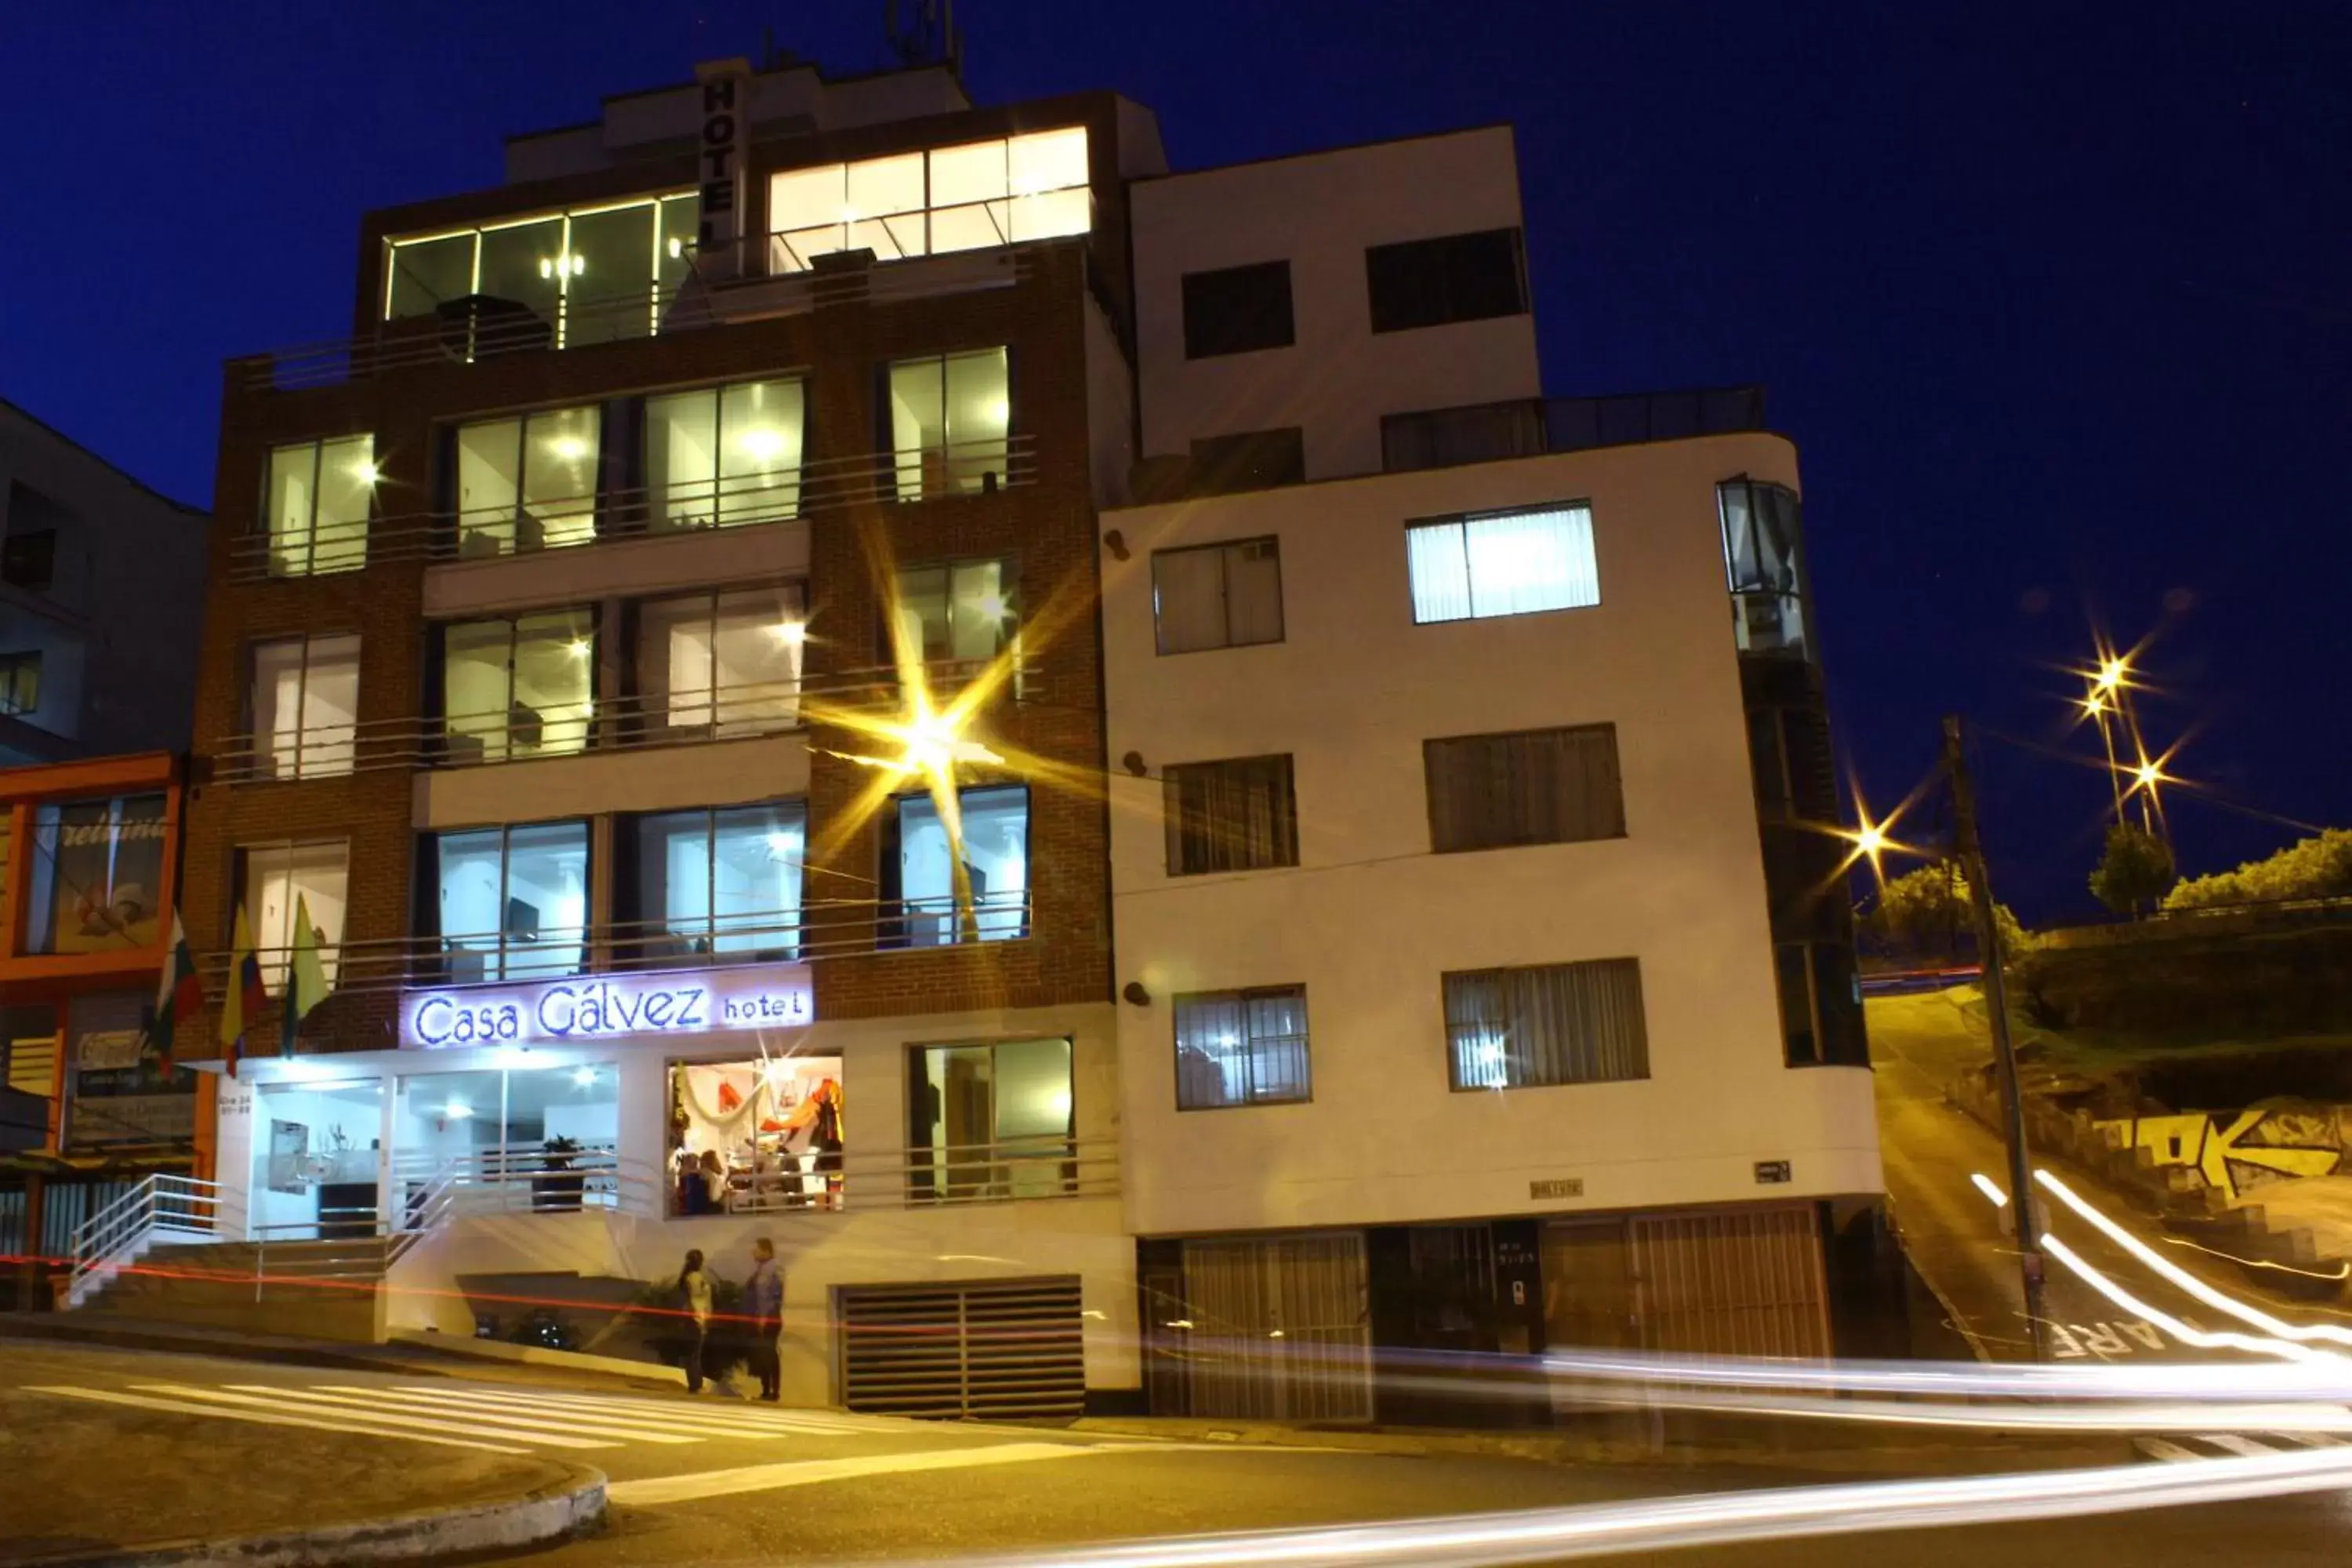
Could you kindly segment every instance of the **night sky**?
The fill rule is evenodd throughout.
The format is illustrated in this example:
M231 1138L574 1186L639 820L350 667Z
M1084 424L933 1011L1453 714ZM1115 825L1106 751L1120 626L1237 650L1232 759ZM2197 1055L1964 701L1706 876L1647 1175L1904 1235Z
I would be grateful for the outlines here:
M969 3L967 83L980 102L1112 88L1156 109L1171 162L1186 168L1502 120L1517 124L1547 391L1570 395L1761 381L1802 456L1814 575L1840 741L1870 803L1883 807L1929 773L1946 710L2026 739L2056 739L2095 626L2148 647L2143 719L2158 745L2189 735L2174 768L2246 805L2310 822L2352 824L2352 706L2342 693L2352 567L2352 8L2340 4L1786 6L1594 4ZM347 331L361 212L499 181L502 135L593 119L602 95L685 80L697 58L761 52L762 34L842 75L884 64L882 0L210 5L13 5L0 36L0 393L171 494L209 504L222 360ZM1996 887L2030 921L2084 917L2106 784L2097 773L1990 742L1981 759ZM2175 795L2174 826L2189 872L2269 852L2294 833Z

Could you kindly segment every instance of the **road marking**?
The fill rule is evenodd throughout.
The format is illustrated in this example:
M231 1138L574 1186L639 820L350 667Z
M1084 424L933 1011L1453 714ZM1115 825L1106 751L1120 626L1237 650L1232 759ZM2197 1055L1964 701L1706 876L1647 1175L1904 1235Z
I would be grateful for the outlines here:
M566 1409L613 1418L681 1428L707 1435L722 1433L769 1438L792 1434L870 1434L901 1430L897 1424L877 1425L874 1418L845 1415L837 1413L777 1409L735 1405L703 1405L519 1389L478 1387L465 1395L469 1399L536 1410ZM451 1390L402 1385L397 1392L452 1398Z
M2266 1458L2300 1451L2345 1448L2347 1444L2326 1434L2283 1430L2266 1430L2252 1434L2227 1433L2201 1433L2181 1436L2178 1442L2154 1436L2140 1436L2134 1440L2135 1448L2146 1457L2172 1463L2196 1463L2225 1457Z
M89 1402L220 1419L235 1419L258 1424L385 1437L395 1437L445 1447L510 1455L528 1454L524 1447L486 1441L390 1431L349 1421L336 1421L224 1407L202 1403L71 1386L28 1386L26 1392L48 1394Z
M511 1437L540 1446L583 1451L621 1447L618 1443L599 1439L499 1429L487 1421L459 1424L414 1415L370 1412L353 1415L352 1420L364 1420L378 1428L390 1427L462 1436L481 1430L498 1437ZM285 1409L285 1400L183 1384L134 1384L140 1392L213 1403L233 1407L251 1407L273 1411ZM399 1436L403 1433L377 1431L379 1436Z
M981 1447L787 1462L695 1474L608 1483L607 1501L626 1506L656 1506L745 1492L782 1489L879 1475L930 1471L1071 1458L1105 1451L1076 1445L1029 1442Z
M523 1415L499 1408L486 1410L461 1405L455 1407L429 1407L387 1413L428 1415L473 1415L478 1426L594 1437L608 1437L661 1445L686 1445L700 1441L698 1437L580 1419L568 1412L550 1412L546 1417ZM332 1389L302 1389L273 1384L226 1384L232 1391L327 1406L383 1412L385 1400L400 1401L401 1395L361 1387L340 1392Z
M509 1426L548 1425L560 1431L576 1431L660 1445L693 1444L703 1441L710 1434L651 1415L604 1416L561 1407L499 1405L488 1406L459 1392L409 1391L361 1385L320 1385L311 1392L318 1397L339 1396L380 1406L384 1401L425 1414L481 1414L488 1419ZM527 1410L536 1412L529 1416L519 1413Z

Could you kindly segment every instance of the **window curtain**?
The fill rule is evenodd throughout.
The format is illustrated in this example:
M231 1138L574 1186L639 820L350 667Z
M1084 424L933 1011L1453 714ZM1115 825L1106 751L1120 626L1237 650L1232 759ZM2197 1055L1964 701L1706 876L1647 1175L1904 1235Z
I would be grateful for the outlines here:
M1288 757L1283 756L1171 767L1167 778L1170 868L1176 873L1248 869L1297 864L1296 831Z
M1497 1089L1642 1079L1649 1076L1638 960L1627 958L1540 967L1460 973L1444 976L1444 994L1455 1089Z
M1486 616L1597 605L1600 598L1590 509L1580 506L1467 518L1462 522L1475 616Z
M1458 522L1446 522L1415 527L1408 531L1409 564L1415 621L1422 624L1467 619L1473 615L1468 561L1465 550L1463 529Z
M1231 642L1226 614L1223 551L1216 549L1187 549L1157 553L1154 558L1154 580L1160 653L1171 654L1225 647Z
M1223 549L1229 639L1234 647L1277 642L1285 638L1278 548L1272 538L1233 544Z
M1444 852L1517 845L1580 841L1623 836L1623 812L1613 724L1465 738L1429 742L1425 748L1433 848Z

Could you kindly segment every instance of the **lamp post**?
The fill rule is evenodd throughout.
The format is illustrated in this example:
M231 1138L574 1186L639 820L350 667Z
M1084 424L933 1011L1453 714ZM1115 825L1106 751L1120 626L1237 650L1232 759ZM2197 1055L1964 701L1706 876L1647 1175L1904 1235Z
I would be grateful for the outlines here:
M2044 1265L2035 1217L2020 1081L2006 1006L2005 980L1994 905L1978 830L1975 794L1966 763L1961 719L1948 714L1943 721L1946 765L1953 795L1957 855L1969 888L1993 1049L2002 1094L2011 1191L2029 1334L2036 1363L2049 1359L2043 1300Z

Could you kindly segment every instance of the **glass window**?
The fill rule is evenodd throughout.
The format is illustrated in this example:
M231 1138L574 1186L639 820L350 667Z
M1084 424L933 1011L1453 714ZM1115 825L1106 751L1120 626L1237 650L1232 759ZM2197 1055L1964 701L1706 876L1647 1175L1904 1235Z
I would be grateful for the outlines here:
M1295 342L1289 263L1286 259L1182 275L1181 293L1186 359L1202 359L1289 346Z
M590 405L464 426L457 433L458 553L465 560L590 542L594 539L601 410Z
M1622 958L1545 966L1450 973L1442 977L1449 1040L1452 1086L1455 1090L1493 1089L1648 1078L1646 1036L1638 960Z
M692 595L647 603L637 609L636 674L640 710L646 730L727 737L770 732L796 725L805 637L803 585L792 583L773 587Z
M331 988L334 983L348 899L348 844L341 840L315 840L247 846L240 848L242 897L253 934L265 986L273 994L283 993L294 936L298 900L310 918L323 973Z
M998 348L969 353L898 362L887 367L887 387L897 494L904 501L948 494L975 494L1000 487L1005 482L1010 413L1007 351Z
M634 200L570 212L540 215L484 228L387 241L384 312L386 320L434 315L442 306L476 296L507 303L504 311L482 310L479 320L484 352L499 337L503 347L581 344L642 337L660 328L665 300L674 300L688 274L699 205L691 193Z
M955 853L948 826L928 794L896 797L885 817L882 852L883 900L896 918L886 921L881 938L886 945L924 946L1015 939L1027 935L1028 796L1024 786L971 786L960 791L961 860L970 889L970 918L959 919Z
M377 474L371 435L280 446L271 451L267 479L265 526L268 540L268 570L272 576L301 576L362 569L365 563L367 526Z
M1060 1195L1076 1190L1072 1047L1066 1037L919 1047L909 1084L910 1195L920 1201L986 1201Z
M750 1061L677 1063L670 1067L670 1163L665 1173L670 1215L839 1207L843 1190L844 1110L842 1058L793 1054Z
M637 957L646 963L706 961L712 955L789 958L799 952L806 807L797 801L760 805L663 814L636 819L635 888L625 896L631 923L622 940L637 939Z
M590 213L574 213L570 219L567 256L565 342L570 345L646 337L655 330L655 319L646 303L658 272L656 203L641 202Z
M804 388L796 379L737 384L647 398L645 459L649 524L655 532L776 521L798 516L804 429Z
M1178 1106L1181 1110L1307 1100L1311 1096L1305 987L1290 986L1179 995L1174 1000Z
M404 1075L395 1083L392 1173L412 1212L433 1183L454 1169L469 1185L509 1187L512 1209L542 1212L611 1207L617 1202L618 1064L609 1062Z
M522 825L439 835L433 842L432 868L437 879L439 935L451 984L578 973L584 967L588 886L588 826L583 821Z
M894 602L898 621L889 656L917 658L929 667L957 666L949 675L967 674L1017 643L1019 618L1015 602L1016 577L1011 563L1001 561L976 561L906 570L898 575Z
M1566 503L1412 524L1407 533L1414 620L1422 624L1597 605L1601 603L1591 509L1583 503Z
M499 620L447 624L442 626L442 706L445 757L453 764L574 753L585 749L593 713L595 631L593 612L582 607Z
M1867 1066L1869 1060L1857 969L1852 948L1841 942L1797 942L1779 943L1774 949L1776 978L1784 1042L1784 1062L1790 1067L1822 1065Z
M1282 755L1171 765L1162 772L1169 875L1181 875L1297 866L1298 862L1291 757Z
M1794 493L1780 486L1741 479L1721 483L1717 490L1728 583L1733 597L1736 639L1741 652L1789 653L1801 658L1809 656L1804 614L1800 503Z
M43 656L37 649L0 654L0 715L26 717L37 714L40 702L40 681Z
M1614 725L1597 725L1425 741L1424 752L1433 849L1441 853L1525 845L1572 842L1623 837L1625 826Z
M476 233L470 231L431 238L394 242L387 247L387 320L433 315L440 305L464 298L475 292Z
M249 698L254 776L264 779L325 777L349 773L352 770L361 638L356 635L287 638L257 644L252 650L252 682Z
M1369 247L1366 255L1372 331L1379 333L1518 314L1528 310L1519 229L1507 228Z
M785 171L772 175L770 192L771 268L781 273L804 270L824 254L869 248L877 261L973 249L1088 232L1093 224L1087 129L1076 126L930 151Z
M1154 612L1160 654L1282 642L1285 637L1278 540L1268 537L1159 552L1153 554Z
M39 804L33 811L31 842L23 859L29 875L26 952L33 954L89 953L150 947L158 942L166 832L166 799L162 794Z
M479 248L478 294L521 305L552 330L560 321L568 264L564 219L559 216L506 225L483 231Z
M33 494L19 483L12 483L11 510L19 513L0 542L0 582L34 593L47 593L55 583L58 529L24 527L23 515L33 509L24 506L27 496Z

